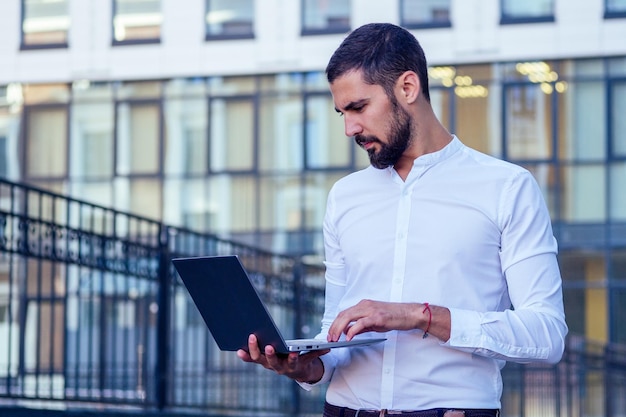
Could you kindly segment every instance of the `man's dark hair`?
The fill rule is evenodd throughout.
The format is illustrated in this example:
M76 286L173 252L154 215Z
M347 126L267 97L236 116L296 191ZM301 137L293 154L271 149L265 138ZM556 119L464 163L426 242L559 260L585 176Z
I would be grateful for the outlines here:
M394 99L393 88L399 76L408 70L413 71L418 75L421 85L422 92L429 103L430 101L428 79L427 64L424 52L418 41L410 32L393 24L381 23L371 23L360 27L351 32L344 40L331 57L326 69L327 81L332 84L337 78L352 70L362 70L365 83L382 86L389 97Z

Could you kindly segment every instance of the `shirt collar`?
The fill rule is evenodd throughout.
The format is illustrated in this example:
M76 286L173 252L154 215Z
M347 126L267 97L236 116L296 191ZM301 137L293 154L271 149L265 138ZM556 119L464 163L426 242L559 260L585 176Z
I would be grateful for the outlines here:
M425 167L434 165L438 163L447 159L459 150L462 146L461 141L454 135L452 135L452 140L443 148L437 151L431 153L425 154L415 159L413 163L413 167Z

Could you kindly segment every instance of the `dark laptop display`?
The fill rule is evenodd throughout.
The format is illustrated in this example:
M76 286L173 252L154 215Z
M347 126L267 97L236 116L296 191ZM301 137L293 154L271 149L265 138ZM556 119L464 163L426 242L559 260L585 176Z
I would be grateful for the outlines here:
M186 258L177 258L172 261L184 284L220 349L226 351L247 350L247 341L250 334L256 335L262 348L267 345L271 345L280 353L314 350L377 343L386 340L385 338L359 338L349 341L328 342L324 340L310 339L285 340L251 282L247 273L237 256L210 256Z

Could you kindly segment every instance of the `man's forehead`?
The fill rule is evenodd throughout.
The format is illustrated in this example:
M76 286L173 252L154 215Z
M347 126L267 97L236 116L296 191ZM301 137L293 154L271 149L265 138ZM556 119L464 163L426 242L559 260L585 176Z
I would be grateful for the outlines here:
M363 80L362 74L353 72L344 74L336 79L330 84L330 88L336 107L340 110L345 107L358 102L368 101L379 95L384 95L384 91L381 86L367 83Z

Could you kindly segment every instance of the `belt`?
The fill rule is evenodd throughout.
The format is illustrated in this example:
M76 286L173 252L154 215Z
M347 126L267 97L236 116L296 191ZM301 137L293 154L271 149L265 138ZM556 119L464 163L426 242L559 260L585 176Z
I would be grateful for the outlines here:
M349 408L336 406L325 402L324 407L324 417L375 417L390 416L413 417L499 417L499 409L458 409L438 408L426 410L412 411L380 410L356 410Z

